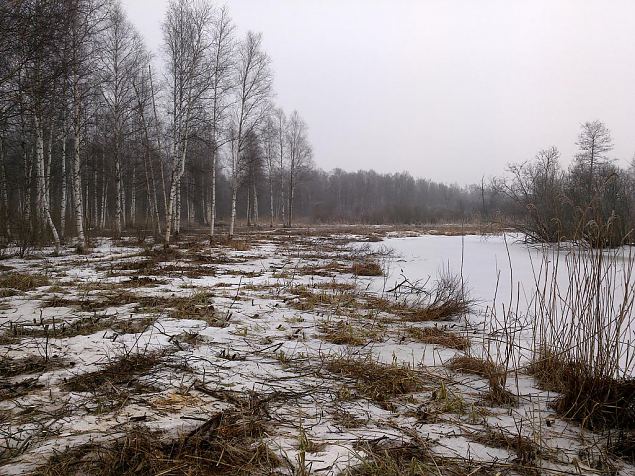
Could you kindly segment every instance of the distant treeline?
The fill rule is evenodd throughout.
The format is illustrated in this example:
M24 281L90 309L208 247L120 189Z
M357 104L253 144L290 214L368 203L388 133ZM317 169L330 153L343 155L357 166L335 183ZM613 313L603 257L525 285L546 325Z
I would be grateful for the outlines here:
M499 221L523 231L533 241L579 239L594 242L594 229L611 227L610 239L597 244L617 244L632 240L634 173L619 168L609 159L612 143L608 129L598 121L584 124L578 141L579 151L571 168L562 169L555 147L539 153L535 160L510 167L508 176L469 186L446 185L402 173L323 171L315 166L307 125L296 110L288 115L274 104L272 65L259 35L251 32L239 39L227 10L203 0L170 0L163 24L163 73L153 74L151 56L117 0L27 0L0 4L0 242L18 241L25 244L74 242L80 251L86 244L88 234L111 233L118 237L126 229L156 235L168 245L181 226L205 226L214 236L217 222L223 221L231 238L238 218L248 225L293 225L293 221L408 224L469 221Z

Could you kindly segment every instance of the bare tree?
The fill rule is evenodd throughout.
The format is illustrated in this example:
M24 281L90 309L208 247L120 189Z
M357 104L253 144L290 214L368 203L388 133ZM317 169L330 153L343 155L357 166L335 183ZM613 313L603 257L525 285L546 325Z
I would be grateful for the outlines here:
M210 121L211 135L210 154L211 158L210 163L211 172L210 177L211 195L209 205L208 219L210 228L210 236L214 236L216 215L216 182L218 150L223 145L222 134L223 124L226 118L226 112L230 104L229 100L231 89L234 88L232 71L234 58L235 44L233 33L234 28L225 7L218 11L215 19L212 39L210 72L211 76L210 81Z
M229 233L229 238L233 237L236 218L236 208L237 194L244 166L243 161L243 155L249 134L254 132L259 124L266 116L270 104L269 99L271 95L272 80L269 57L261 48L261 35L249 31L246 38L237 48L237 58L234 70L236 87L235 91L236 99L233 105L232 118L232 126L230 131L231 149L230 169L231 197L231 215Z
M285 113L281 108L277 108L274 112L277 141L278 162L279 182L279 212L283 223L286 223L286 211L285 196L285 169L286 155L287 119Z
M312 154L312 149L308 141L306 124L297 111L293 111L290 117L287 130L288 158L288 217L287 226L291 227L293 218L293 210L296 188L299 174L306 168L311 166Z
M94 62L97 56L95 47L97 34L102 30L105 12L106 0L68 0L65 4L66 26L66 57L68 64L67 75L71 106L70 111L73 146L71 174L73 211L77 236L76 245L78 251L82 252L87 245L84 224L84 202L82 188L81 165L81 144L84 138L87 114L90 105L90 101L94 100Z
M277 159L277 152L276 148L277 142L277 132L273 117L269 116L264 123L260 134L264 158L267 170L267 176L269 192L269 197L270 227L274 226L275 209L274 204L274 180L278 174Z
M607 163L608 159L607 153L613 149L613 144L610 132L606 125L600 121L596 120L591 122L586 122L582 124L580 133L576 144L579 149L576 159L577 163L584 169L584 173L588 174L587 181L588 193L593 193L595 173L598 166Z
M106 21L106 27L100 47L99 66L101 78L101 90L107 109L107 117L109 125L108 131L111 135L112 153L114 167L115 191L115 207L114 228L116 238L121 235L123 223L122 196L124 192L122 188L122 151L126 137L132 132L131 121L135 99L134 79L144 65L142 60L145 55L143 44L131 23L127 20L120 4L115 3L111 8Z
M172 135L171 154L172 167L167 207L165 246L169 245L173 228L180 212L180 183L184 173L188 142L193 124L195 107L209 87L209 73L207 69L210 46L208 28L213 18L212 7L205 2L193 0L171 0L163 26L164 41L168 60L168 76L171 106L170 115Z

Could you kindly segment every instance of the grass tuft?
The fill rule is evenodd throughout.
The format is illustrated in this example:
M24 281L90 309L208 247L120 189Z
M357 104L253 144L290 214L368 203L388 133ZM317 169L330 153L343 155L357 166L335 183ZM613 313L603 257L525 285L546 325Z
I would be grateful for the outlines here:
M448 348L463 351L467 350L470 346L470 341L467 337L461 336L455 333L435 327L422 328L412 327L407 329L410 337L422 343L438 345Z
M358 358L341 355L339 356L330 356L324 361L325 369L332 373L351 379L356 390L362 395L371 400L379 402L385 402L396 396L421 391L425 388L421 374L408 366L384 364L375 360L370 356L363 358Z
M40 274L12 272L0 276L0 288L12 289L24 292L32 290L42 286L46 286L50 284L50 281L48 277Z

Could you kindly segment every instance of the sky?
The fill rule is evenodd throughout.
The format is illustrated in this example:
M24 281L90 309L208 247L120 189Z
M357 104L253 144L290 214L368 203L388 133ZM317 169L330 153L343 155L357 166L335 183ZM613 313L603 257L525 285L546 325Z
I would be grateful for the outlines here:
M469 184L503 173L507 164L531 159L540 149L556 145L566 166L576 153L576 142L581 123L598 119L606 123L614 138L613 157L625 166L635 156L635 0L229 0L222 4L227 5L240 37L250 30L263 33L263 45L272 59L277 103L289 113L296 108L307 121L316 164L323 169L373 169L379 172L409 171L412 175L450 183ZM169 0L121 0L129 16L161 64L161 23Z

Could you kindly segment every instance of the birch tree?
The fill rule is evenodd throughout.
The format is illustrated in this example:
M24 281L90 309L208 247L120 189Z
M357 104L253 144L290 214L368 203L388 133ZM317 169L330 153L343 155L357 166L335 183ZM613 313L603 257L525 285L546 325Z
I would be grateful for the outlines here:
M70 92L70 101L71 129L73 144L71 173L73 213L77 235L76 246L78 252L83 252L87 244L84 226L84 205L81 170L81 147L86 127L86 115L91 96L94 92L94 61L97 56L95 45L96 36L103 27L104 14L106 2L101 0L68 0L65 4L67 48L66 59L68 63L68 88Z
M127 134L131 131L130 122L132 117L134 102L136 98L133 82L143 64L141 60L144 54L143 44L131 23L127 20L120 4L115 3L111 8L106 21L106 27L101 44L100 67L101 90L107 110L108 131L111 135L111 146L114 171L115 191L114 189L115 203L114 227L115 237L120 237L123 223L122 196L122 151Z
M300 173L306 168L310 167L312 158L312 149L308 141L306 124L297 111L293 111L290 117L287 130L288 162L288 217L287 226L292 226L295 191Z
M215 235L216 205L216 182L218 150L223 145L222 130L227 110L230 104L230 92L234 86L233 82L232 71L234 59L235 43L233 32L234 28L225 7L218 11L215 19L211 46L210 79L210 126L211 130L210 151L210 190L209 215L208 219L210 227L210 238Z
M272 88L272 77L270 69L270 58L262 49L262 36L249 31L245 40L241 42L237 50L237 57L235 65L235 100L232 113L231 144L230 173L231 195L231 214L229 232L230 240L233 236L235 229L237 195L244 166L243 159L248 135L254 132L262 120L266 117L270 104L269 100Z
M167 69L171 106L170 111L171 143L171 173L166 215L165 245L169 246L174 223L179 218L175 215L180 212L180 197L179 190L181 179L184 173L188 142L193 124L195 108L203 95L209 88L209 75L207 69L210 45L208 28L213 18L211 6L207 3L193 0L171 0L163 26L164 42L168 60Z

